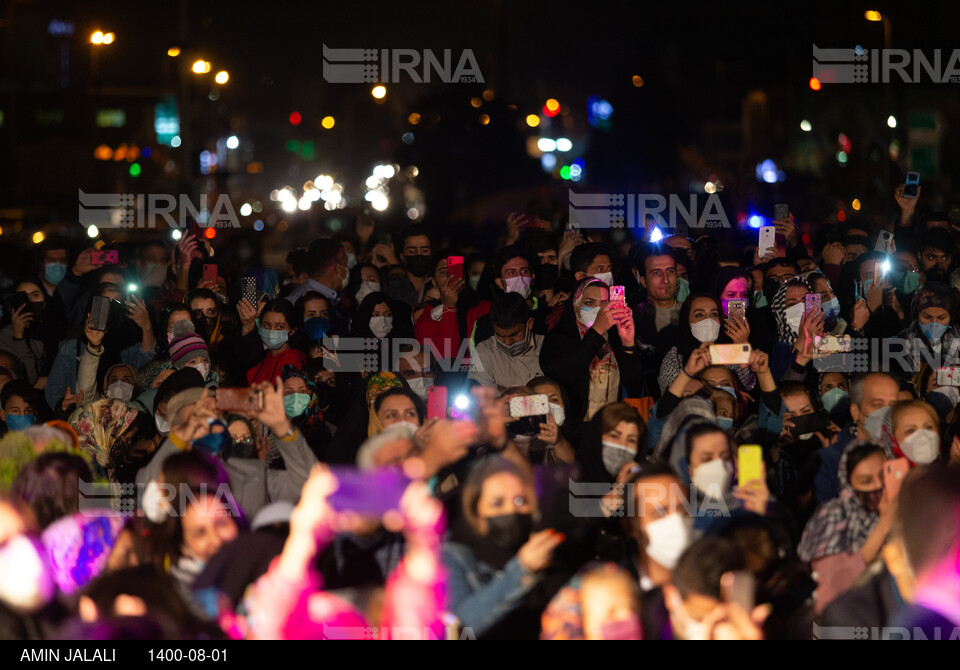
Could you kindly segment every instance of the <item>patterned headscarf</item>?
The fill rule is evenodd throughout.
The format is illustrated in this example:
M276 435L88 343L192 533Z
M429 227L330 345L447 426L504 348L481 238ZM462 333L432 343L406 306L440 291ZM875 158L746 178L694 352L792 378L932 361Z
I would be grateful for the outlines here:
M117 515L89 510L59 519L43 531L41 539L46 549L54 579L62 592L69 595L79 590L97 576L104 568L124 525L123 518Z
M789 287L794 286L803 286L808 293L813 291L805 280L795 278L779 286L771 302L771 310L774 316L777 328L779 340L791 346L797 341L798 334L794 333L787 321L786 316L786 292Z
M367 383L365 394L369 414L368 431L367 437L372 437L378 434L383 428L374 410L374 404L377 398L385 392L393 388L404 389L403 383L398 375L392 372L380 372L371 376Z
M120 438L135 422L139 414L139 410L118 399L102 399L80 407L71 415L69 423L78 433L80 449L94 458L99 465L109 471L124 460L120 452L127 446Z
M574 315L581 340L593 324L587 325L581 322L578 314L585 290L590 286L594 285L598 285L603 288L608 288L607 284L597 279L592 278L583 282L575 291L573 304L574 306ZM602 364L609 364L611 371L618 369L616 358L607 338L607 334L604 332L605 343L598 353L590 362L591 377L594 377L594 371L600 368Z
M857 552L863 546L879 519L879 514L865 509L855 491L850 484L847 469L848 455L853 449L867 443L855 439L845 449L838 468L841 490L837 498L823 505L805 527L798 550L799 558L807 562L834 555Z
M288 364L283 366L281 373L281 380L285 381L292 378L300 378L305 382L310 396L310 400L307 408L304 414L299 417L295 417L295 422L300 430L307 434L318 425L323 423L323 417L320 405L319 399L316 393L316 386L307 376L303 371L292 365Z
M612 575L624 573L624 569L611 562L602 563L591 562L583 568L556 594L544 610L541 619L541 640L584 640L584 633L581 592L584 578L590 575L600 573Z

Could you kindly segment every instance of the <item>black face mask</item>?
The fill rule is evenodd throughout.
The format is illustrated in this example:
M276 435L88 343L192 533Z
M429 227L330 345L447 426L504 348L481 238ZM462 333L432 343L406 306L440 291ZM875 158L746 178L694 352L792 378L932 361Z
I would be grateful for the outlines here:
M947 282L947 274L937 266L934 266L924 272L926 282Z
M773 279L764 279L763 286L763 292L767 300L768 304L772 304L775 296L781 285L781 283Z
M559 276L559 265L551 263L542 263L537 265L535 271L534 288L539 289L549 289L553 288Z
M430 261L431 257L428 255L406 255L403 257L405 266L408 272L419 278L427 275L430 271Z
M855 491L862 507L868 511L876 513L879 509L879 504L883 496L884 490L881 486L881 488L869 491Z
M524 514L515 513L499 515L487 518L488 528L488 539L499 548L507 551L514 552L520 548L529 538L534 526L532 514Z

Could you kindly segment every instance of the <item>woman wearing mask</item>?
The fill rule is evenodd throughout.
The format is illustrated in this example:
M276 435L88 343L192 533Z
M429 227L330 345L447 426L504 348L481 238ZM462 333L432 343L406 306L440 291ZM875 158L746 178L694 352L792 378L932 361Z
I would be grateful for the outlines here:
M396 319L394 307L394 301L384 293L375 292L367 295L359 305L354 321L354 328L351 334L352 337L385 339L410 335L410 327L404 328L404 323Z
M160 313L158 333L163 334L157 337L157 359L169 359L169 344L176 338L186 334L195 333L196 331L191 310L185 305L181 303L164 306Z
M471 628L478 639L533 637L537 634L539 611L525 611L525 602L542 577L543 571L551 565L555 549L563 542L565 536L550 529L534 532L536 505L532 484L516 466L501 457L489 457L474 464L463 485L460 500L461 514L453 523L451 539L443 546L443 561L448 572L449 606L465 628Z
M378 395L373 405L373 411L381 428L376 432L398 423L406 423L418 429L423 422L424 408L418 397L406 388L395 388Z
M264 304L258 324L255 310L243 299L238 304L242 324L242 337L249 340L245 349L249 351L244 362L246 369L246 379L248 384L276 380L285 364L302 370L306 362L306 357L302 352L289 346L289 338L293 329L291 325L296 322L293 306L286 299L277 299ZM259 333L259 338L262 343L257 361L256 348L249 345L254 338L255 328ZM255 357L251 361L250 352Z
M810 371L810 364L814 358L813 345L816 336L821 335L823 331L824 315L822 308L813 314L806 314L805 296L813 291L807 282L798 278L794 278L779 286L771 302L771 309L776 323L778 340L771 351L771 366L775 379L784 378L784 374L789 370L791 379L803 380Z
M771 326L768 312L759 310L756 304L756 294L763 291L754 291L755 281L753 273L736 267L721 267L717 272L712 285L712 294L719 299L724 313L724 333L734 342L742 339L741 329L746 328L748 339L755 349L769 349L775 339L775 332ZM746 324L740 324L729 318L728 307L730 300L743 300L746 304Z
M930 282L915 291L911 306L912 321L904 332L898 336L906 340L906 351L912 364L912 370L916 370L924 361L939 361L939 368L960 364L960 330L952 322L952 315L954 308L953 290L944 283Z
M383 284L380 271L376 266L368 263L364 263L359 265L352 273L352 275L358 277L359 283L355 289L354 296L355 304L360 305L368 295L381 292L381 288Z
M827 335L841 336L847 333L848 323L840 316L841 310L840 302L829 281L825 276L817 272L810 274L807 278L807 282L811 288L811 292L819 295L821 299L821 308L823 312L823 332Z
M285 365L281 374L283 386L285 412L293 425L300 430L311 449L320 461L325 461L324 455L331 436L325 424L314 384L308 380L306 374L293 366ZM274 459L267 457L268 462Z
M845 426L851 421L849 410L850 403L849 394L849 380L846 374L842 372L825 372L820 375L819 387L821 402L824 408L830 415L830 420L838 426Z
M46 322L46 297L39 281L25 280L14 286L14 303L4 309L4 315L9 314L8 322L0 331L0 348L12 353L22 362L26 371L27 379L31 384L37 384L41 378L46 378L50 371L59 343L51 329Z
M183 302L188 305L193 314L197 333L203 337L212 353L217 354L222 343L234 335L237 329L234 315L223 310L223 303L213 291L207 288L198 288L192 290L185 295Z
M537 377L528 382L527 387L532 390L534 394L543 394L547 396L549 405L550 415L547 422L540 425L541 431L537 439L546 446L547 451L545 460L548 464L561 463L572 463L575 459L575 454L570 436L576 439L572 429L573 422L567 423L565 410L567 403L564 392L559 383L546 377Z
M645 432L642 420L634 408L624 403L613 403L603 407L583 429L577 457L581 470L581 482L614 482L627 464L640 462L645 450Z
M600 408L627 395L637 395L640 390L638 385L642 382L642 363L635 340L635 328L631 310L622 303L609 301L609 287L599 280L587 277L577 284L558 324L546 335L540 354L540 365L545 374L561 383L570 401L565 413L568 421L589 422Z
M692 352L704 344L725 343L730 339L725 335L721 335L722 324L725 320L720 302L708 293L695 293L690 295L681 308L679 319L679 343L668 351L662 362L658 378L661 394L666 391L681 373ZM750 370L741 366L728 366L739 378L743 387L750 391L755 384L755 377ZM737 332L737 340L732 343L746 343L749 336L749 328L736 328L732 332Z
M887 456L881 447L856 440L846 447L840 463L839 474L842 489L838 497L825 504L806 525L798 550L799 557L812 565L818 576L819 587L815 596L817 611L821 611L838 594L849 589L866 566L877 557L891 529L896 512L897 500L887 498L884 494L882 469Z
M925 402L917 400L899 401L891 407L889 418L889 426L885 426L885 437L892 436L890 447L895 458L906 457L912 466L930 464L937 460L941 453L939 418L934 408Z

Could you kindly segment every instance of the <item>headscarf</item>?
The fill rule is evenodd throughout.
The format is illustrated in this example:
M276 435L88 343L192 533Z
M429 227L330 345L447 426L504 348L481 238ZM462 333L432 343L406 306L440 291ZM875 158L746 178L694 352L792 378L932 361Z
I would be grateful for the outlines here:
M610 345L608 334L603 332L605 343L590 362L590 380L589 385L592 387L603 382L602 375L609 375L606 380L619 388L620 383L618 362ZM586 287L596 284L603 288L609 288L605 283L594 278L587 278L575 289L573 302L575 319L580 339L591 329L593 324L587 325L580 321L577 311L581 305ZM588 408L591 403L588 399Z
M310 400L306 411L301 415L290 420L306 435L310 434L324 421L315 385L302 370L292 365L286 364L281 371L281 380L285 381L292 378L300 378L305 382L310 396Z
M808 523L804 530L798 550L799 557L806 562L834 555L857 552L863 546L879 519L879 513L871 512L864 508L850 483L847 468L848 455L853 449L867 443L859 440L853 440L844 450L838 470L841 489L838 497L825 504Z
M794 333L787 321L786 314L786 292L789 287L794 286L803 286L808 293L813 291L805 280L794 278L780 285L771 301L771 307L776 323L779 340L791 346L797 341L798 334Z
M373 375L368 379L365 391L365 398L368 409L369 420L368 425L367 437L372 437L380 433L383 428L374 410L374 404L377 398L385 392L392 388L404 389L404 385L399 376L392 372L380 372Z
M576 451L576 458L580 468L580 482L614 482L615 477L610 475L603 463L602 450L602 422L603 408L595 413L589 423L585 425L582 431L579 447ZM638 448L638 453L634 460L639 462L643 457L644 445L640 444ZM643 432L641 424L641 438Z
M129 446L121 437L134 423L139 415L139 410L121 400L104 398L80 407L70 416L70 423L78 433L80 449L94 458L98 464L110 474L118 465L126 460L123 452Z
M612 562L591 562L582 568L553 598L544 610L541 619L541 640L584 640L584 633L581 592L584 578L590 575L600 573L611 575L625 574L625 570Z
M748 293L748 297L746 301L749 307L752 301L753 287L753 277L741 268L730 266L725 266L718 269L710 286L710 293L722 304L722 294L728 284L735 279L742 278L747 281Z
M46 550L55 581L62 592L69 595L81 589L102 571L124 526L123 518L113 513L88 510L62 518L50 525L42 534L41 538Z

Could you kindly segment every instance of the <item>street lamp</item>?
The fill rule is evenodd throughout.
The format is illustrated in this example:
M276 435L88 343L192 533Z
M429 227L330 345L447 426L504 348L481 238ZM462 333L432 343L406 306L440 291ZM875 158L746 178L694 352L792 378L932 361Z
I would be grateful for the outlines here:
M215 76L215 82L218 84L225 84L229 79L229 74L226 70L218 72Z
M194 62L192 66L192 71L196 74L204 74L209 72L211 68L210 62L201 59Z
M871 10L867 10L865 13L866 20L873 22L877 22L881 21L883 17L879 11Z

